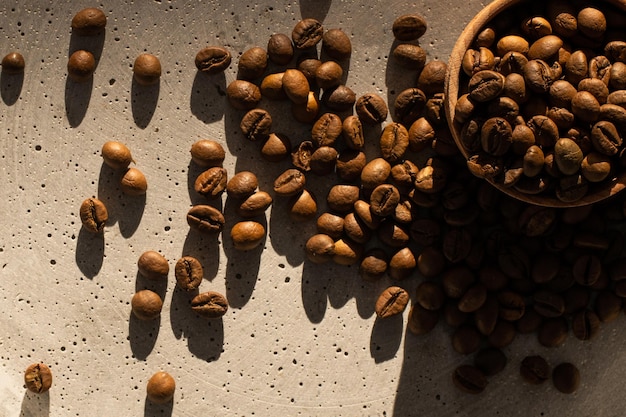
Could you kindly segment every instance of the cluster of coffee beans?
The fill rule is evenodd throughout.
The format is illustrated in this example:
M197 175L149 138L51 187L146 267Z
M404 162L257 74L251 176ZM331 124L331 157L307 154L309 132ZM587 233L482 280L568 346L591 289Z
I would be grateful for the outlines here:
M130 162L135 163L130 150L122 143L115 141L108 141L103 144L101 153L104 163L113 169L122 173L119 183L122 190L125 194L137 196L146 194L147 189L147 181L145 176L142 171L134 167L129 168Z
M564 203L576 202L623 173L625 165L622 133L626 127L626 42L622 32L624 13L611 6L606 6L605 12L587 2L571 2L563 0L556 0L545 3L516 7L498 17L481 32L463 58L459 89L461 94L456 106L455 121L463 147L469 156L467 164L473 174L526 194L552 196Z
M86 8L75 14L71 23L72 33L82 37L94 37L102 34L106 26L107 18L104 12L97 8ZM78 49L71 54L68 60L67 68L69 77L73 82L82 83L89 81L92 77L97 65L97 61L93 52L85 49Z

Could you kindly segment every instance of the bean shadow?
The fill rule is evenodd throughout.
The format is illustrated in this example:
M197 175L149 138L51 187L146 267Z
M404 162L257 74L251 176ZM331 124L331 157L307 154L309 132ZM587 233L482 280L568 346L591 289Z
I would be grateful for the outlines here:
M328 13L332 0L299 0L300 12L301 18L314 18L322 22L324 20Z
M14 74L9 74L5 71L0 71L0 94L4 103L9 106L14 105L17 101L21 93L24 81L24 73Z
M144 321L140 320L131 312L129 320L129 341L134 357L142 361L145 361L154 348L159 333L161 318L148 321ZM154 291L164 300L167 288L167 279L154 280L146 278L137 271L136 279L135 292L146 289Z
M144 129L148 126L154 115L158 102L160 91L160 83L147 86L143 86L136 82L133 77L131 88L131 103L133 118L137 127Z
M158 416L171 417L173 410L173 400L165 404L156 404L151 401L146 397L145 401L144 412L144 417L153 417Z
M399 43L396 39L391 46L388 54L389 58L387 64L385 74L385 83L387 91L387 97L386 99L389 107L391 119L395 120L394 109L394 105L397 95L406 89L415 87L421 70L412 70L402 67L393 57L393 51Z
M90 102L93 85L93 78L90 78L88 81L80 83L72 81L68 76L66 80L65 91L65 106L67 119L71 127L78 127L82 122L86 114Z
M186 237L183 247L183 256L190 256L199 260L203 268L204 279L211 281L216 277L219 269L220 261L220 243L219 234L203 234L191 228Z
M304 310L310 322L317 324L323 320L328 306L328 288L332 279L334 274L333 266L329 264L315 264L311 262L305 262L302 269L301 286L301 293Z
M30 392L29 390L25 390L24 396L22 401L21 408L20 417L50 417L50 397L49 392L39 394Z
M134 196L126 195L121 191L120 182L122 174L103 163L99 174L98 185L98 198L104 203L107 208L109 216L109 223L112 225L118 222L119 230L123 237L127 238L132 236L138 228L144 213L146 200L146 195Z
M224 73L213 75L208 75L198 71L195 76L191 91L190 100L190 107L192 114L205 123L208 124L221 120L223 115L224 109L227 105L226 92L226 81Z
M217 360L223 351L224 332L222 319L208 319L200 317L191 310L190 302L193 297L198 294L198 290L189 292L183 290L176 286L173 291L170 312L170 320L173 333L177 339L183 338L187 340L188 348L191 353L200 359L210 362Z
M86 50L93 54L96 62L96 67L99 63L101 58L106 37L106 31L105 31L93 36L81 36L74 33L71 34L68 52L68 57L78 50Z
M92 280L102 268L104 256L104 248L105 246L103 233L94 234L81 227L76 243L75 260L77 265L83 275Z
M399 314L382 319L377 317L373 325L370 341L370 354L376 363L381 363L395 358L401 344L403 328L403 314Z

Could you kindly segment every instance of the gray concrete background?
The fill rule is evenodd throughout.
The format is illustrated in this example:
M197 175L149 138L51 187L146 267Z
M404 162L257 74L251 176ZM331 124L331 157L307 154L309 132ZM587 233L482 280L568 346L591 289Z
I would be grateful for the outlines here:
M22 0L0 4L1 55L19 49L28 63L24 78L2 76L0 111L0 266L0 416L342 416L544 416L620 416L625 404L620 377L626 373L626 355L622 355L624 317L604 327L599 338L587 344L570 339L563 348L548 351L531 338L520 337L506 350L510 361L504 372L493 379L484 395L473 397L452 388L450 372L466 360L451 349L448 328L441 324L430 335L419 338L405 332L407 314L384 322L374 319L373 302L388 282L362 284L353 268L305 264L302 247L314 224L295 224L286 218L285 203L279 200L266 214L268 237L263 247L248 253L235 252L227 236L212 240L190 232L184 217L192 202L199 202L191 187L199 169L190 164L189 147L200 138L218 139L229 152L225 164L230 174L245 169L258 173L264 191L288 164L269 165L260 159L258 144L246 142L237 129L242 113L227 106L223 91L236 74L237 54L254 45L265 46L272 32L289 33L301 17L316 17L328 28L341 28L351 36L353 48L345 83L359 95L372 90L390 99L415 82L415 75L401 71L387 60L393 44L391 25L396 16L413 11L425 15L430 27L421 42L431 59L446 59L460 31L484 4L477 0L367 1L109 1L95 4L84 1ZM135 290L153 285L137 275L136 260L145 249L161 251L173 265L181 255L191 254L203 261L206 276L200 290L217 290L227 295L232 307L222 321L207 322L187 313L185 295L176 291L172 272L166 285L155 288L165 297L160 322L144 324L131 318L129 302ZM550 386L533 387L520 383L517 367L522 357L532 353L543 353L553 365L567 359L579 365L583 379L581 390L572 396L563 396ZM121 194L115 173L103 166L98 152L107 139L126 142L150 184L146 198L132 198ZM105 36L89 42L71 36L70 21L75 12L90 5L103 8L109 18ZM192 58L206 44L226 45L234 54L233 64L222 77L197 76ZM101 53L93 84L81 85L65 82L68 52L86 46ZM94 195L106 202L112 219L101 238L82 232L77 210L83 199ZM144 50L160 57L164 72L159 88L142 89L132 85L131 64ZM172 374L178 383L173 406L157 407L145 401L145 385L151 374L162 369ZM23 388L23 370L34 361L47 362L54 374L53 388L46 395L33 395ZM288 133L294 142L307 138L307 128L275 115L275 130ZM318 178L311 187L322 201L329 182ZM417 276L405 285L412 291L420 280ZM289 111L278 103L274 115ZM233 218L225 200L227 221Z

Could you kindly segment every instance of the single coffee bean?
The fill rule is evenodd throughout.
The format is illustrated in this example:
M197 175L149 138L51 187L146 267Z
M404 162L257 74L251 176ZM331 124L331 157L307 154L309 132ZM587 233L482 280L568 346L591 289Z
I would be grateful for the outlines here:
M322 39L322 50L331 58L341 61L350 57L352 50L351 42L349 37L343 30L334 28L324 32Z
M293 29L292 34L292 40L296 49L301 50L311 48L317 45L318 42L322 39L324 32L322 24L314 18L307 18L298 22Z
M532 39L538 39L544 36L552 34L552 28L549 21L545 18L540 16L534 16L525 19L522 23L521 28L523 33L528 37Z
M325 113L315 122L311 130L311 137L313 142L317 147L326 146L333 146L336 140L342 132L342 122L338 115L331 113Z
M393 184L397 187L401 194L405 195L413 189L415 180L419 171L419 169L414 163L409 160L405 160L393 166L391 170L391 180Z
M20 74L24 72L25 64L24 58L22 54L18 52L10 52L2 58L1 64L3 73L13 75Z
M579 82L578 87L578 91L587 91L591 93L598 101L602 105L606 103L608 99L609 91L608 87L601 80L592 78L585 78ZM601 107L601 118L603 115Z
M547 347L556 347L562 345L567 338L568 326L566 319L562 317L550 318L544 321L538 330L538 340L541 345Z
M342 237L344 225L344 220L343 216L337 215L332 213L326 212L319 216L316 223L318 233L325 234L336 240Z
M493 296L488 296L482 306L474 312L474 324L479 332L484 335L488 336L493 333L499 320L498 319L498 313L499 307L497 299Z
M416 260L413 252L408 247L404 247L398 251L390 258L388 268L388 274L392 280L404 280L412 275L416 267Z
M518 52L512 51L507 53L501 58L498 70L500 73L506 77L510 74L515 73L522 75L524 74L524 68L528 62L528 59L525 54L520 53Z
M317 215L317 204L315 196L305 189L300 193L292 196L288 204L289 215L291 219L298 222L302 222L310 220Z
M107 141L102 145L101 155L105 164L114 169L120 170L125 169L129 166L131 162L134 162L130 150L122 143L115 141Z
M580 373L575 365L566 362L560 364L555 367L552 373L552 378L555 388L561 392L566 394L570 394L576 391L580 384Z
M230 233L234 248L241 251L246 251L251 250L259 246L263 241L265 237L265 228L262 224L255 221L243 221L235 224Z
M464 260L470 253L472 246L472 238L469 232L464 228L451 228L444 234L443 238L442 247L443 253L447 260L453 263L458 263Z
M359 200L354 203L354 212L358 217L366 226L372 230L376 230L379 226L382 218L374 214L371 209L371 205L365 201Z
M103 11L97 8L85 8L74 15L71 22L72 33L82 36L94 36L99 34L106 28L107 18Z
M417 88L410 88L402 91L396 98L394 104L394 115L396 120L406 126L411 126L422 114L427 100L424 92Z
M275 73L265 76L261 82L260 89L262 97L272 100L286 100L287 96L283 87L282 80L284 76L284 71L279 73Z
M578 85L581 81L587 77L589 68L587 56L584 51L580 50L572 52L565 64L564 72L566 81L574 85Z
M410 310L407 326L408 330L415 335L422 335L427 333L434 329L439 320L439 312L427 310L422 307L418 304L413 304Z
M444 305L446 300L444 292L440 284L433 281L424 281L417 287L416 294L416 302L422 307L427 310L434 311L440 310Z
M316 73L317 69L321 66L322 62L321 60L317 59L317 55L310 56L306 55L299 58L298 62L297 69L303 73L307 79L310 85L314 85L316 82Z
M278 65L285 65L289 63L293 57L294 53L293 45L291 39L286 35L281 33L277 33L270 36L267 47L268 54L271 61Z
M290 153L292 149L291 142L288 136L281 133L271 133L261 148L261 154L263 158L271 162L278 162L286 158Z
M611 156L617 154L622 144L622 139L617 129L613 123L606 121L600 121L593 126L591 133L591 139L593 147L596 151L604 155Z
M258 86L248 81L242 80L234 80L227 86L226 93L229 102L233 108L241 110L250 110L256 107L261 99L261 93Z
M607 24L605 16L601 11L593 7L586 7L579 11L577 16L578 30L584 35L590 38L595 39L602 37L605 33Z
M257 108L249 111L244 115L240 123L240 128L245 138L252 141L263 140L267 139L271 133L272 125L272 119L270 114L266 110Z
M359 267L359 274L361 278L367 281L376 281L383 277L388 268L388 257L383 249L376 248L372 248L365 253Z
M312 236L308 239L305 246L305 250L307 257L311 262L319 264L331 261L335 253L335 243L332 237L323 233L319 233Z
M200 262L196 258L189 256L184 256L178 260L175 266L175 275L178 286L183 290L190 291L197 289L202 281L203 277L203 268Z
M196 295L191 301L191 309L199 315L208 318L220 318L227 312L229 305L226 297L219 293L214 291L209 291Z
M156 404L167 404L173 400L175 389L175 379L168 373L163 371L159 371L152 376L149 380L146 387L146 392L148 400Z
M420 71L424 68L427 60L427 55L425 50L418 45L407 43L400 43L392 50L392 55L397 62L406 69Z
M194 188L196 192L210 199L214 199L220 196L225 189L228 181L227 171L221 167L212 167L200 174L196 179L194 184Z
M335 242L335 254L333 257L333 262L339 265L353 265L357 263L361 259L364 249L362 245L358 243L351 241L348 239L340 239Z
M451 327L456 328L469 322L471 317L468 313L464 313L459 310L458 309L457 303L452 300L446 303L443 309L442 314L446 323Z
M82 202L79 212L82 224L87 231L94 233L101 233L108 219L108 212L103 202L95 198L88 198Z
M354 181L358 179L367 163L366 155L363 152L358 150L346 149L339 154L336 161L336 171L339 178L344 181Z
M24 375L24 381L28 390L35 393L43 393L49 390L52 384L52 372L46 364L42 363L33 363L26 368Z
M563 46L563 40L557 36L553 35L547 35L538 39L530 45L528 53L528 59L533 60L539 59L540 60L547 61L551 58L558 54L559 49Z
M302 72L296 69L286 69L282 78L282 86L287 96L293 103L302 104L307 102L309 94L310 88L308 81Z
M366 164L363 168L360 174L362 186L366 189L373 189L379 185L383 184L387 179L391 172L391 164L382 158L375 158Z
M139 258L137 264L139 273L143 276L150 279L159 279L166 278L169 272L169 265L167 259L159 253L155 251L145 251Z
M600 329L600 319L593 311L585 309L577 312L572 319L572 331L575 337L581 340L590 340L596 336Z
M452 336L452 345L455 351L461 354L466 355L472 354L479 349L481 341L481 334L476 329L476 328L470 325L463 325L455 330Z
M396 39L400 41L411 41L419 39L427 31L427 22L421 15L415 14L407 14L399 16L395 19L392 25L392 31Z
M402 287L392 286L383 291L378 298L375 304L375 311L378 317L385 318L400 314L405 310L409 300L409 295Z
M120 186L123 192L128 195L136 196L145 195L148 187L146 177L139 169L133 167L127 169L122 177L120 181Z
M490 49L484 47L480 47L476 49L469 48L465 53L462 60L461 66L466 75L471 76L476 73L483 70L493 70L496 63L494 55Z
M272 203L272 198L267 192L263 191L257 191L246 198L236 209L237 213L240 217L247 218L251 218L262 215L269 208Z
M71 80L78 83L88 82L91 79L96 68L96 63L95 58L91 52L83 50L76 50L70 57L67 65L68 75Z
M373 189L370 199L371 210L374 214L381 217L385 217L392 214L400 200L400 194L397 188L390 184L382 184Z
M380 137L380 146L382 157L391 163L399 162L403 157L409 145L409 137L407 129L401 123L392 123L385 126Z
M435 159L433 164L425 166L417 173L415 181L415 189L424 193L431 194L437 193L443 190L447 183L447 171L448 169L441 160L437 160Z
M353 212L349 212L344 218L344 231L347 237L352 240L358 243L364 244L368 242L372 235L372 230Z
M474 358L474 365L479 369L487 376L492 376L497 374L505 368L507 361L505 354L499 349L490 347L479 350Z
M569 108L572 98L576 95L577 89L571 83L565 80L557 80L550 86L549 93L549 100L551 105L556 107L565 108Z
M505 119L498 117L494 117L487 120L483 125L480 132L481 146L484 151L494 156L501 156L507 153L512 143L512 129L509 123Z
M475 279L474 273L469 268L462 266L454 266L456 267L449 268L443 273L442 280L443 289L447 296L453 299L460 299L470 286L474 285Z
M163 303L159 294L153 291L145 289L137 292L132 296L131 303L132 312L139 320L146 321L153 320L159 317L161 313Z
M561 295L544 290L541 290L533 294L533 306L534 310L544 317L551 318L558 317L564 314L565 310L565 301Z
M225 223L224 215L218 209L208 205L194 205L188 212L186 217L188 225L192 228L203 233L218 233L222 230Z
M314 174L321 175L326 175L332 173L335 169L336 164L338 155L337 150L333 147L327 146L323 146L318 148L311 154L310 159L310 166L311 170Z
M469 365L461 365L454 370L453 377L453 384L459 389L464 392L472 394L478 394L484 391L488 382L483 372L477 367Z
M201 167L206 168L218 167L222 166L225 156L225 151L221 144L213 140L206 139L202 139L195 142L190 149L191 157L194 163Z
M487 289L482 283L478 283L468 288L459 301L458 306L459 310L463 312L470 313L475 312L482 307L485 302L487 298Z
M239 78L246 80L253 80L262 76L266 69L268 64L268 59L267 50L257 46L244 51L240 57L238 63L238 70L237 74Z
M517 35L508 35L503 37L498 41L496 47L498 56L503 56L507 53L512 51L517 52L524 54L528 54L529 50L529 44L527 40L521 36Z
M598 280L602 272L602 263L600 258L593 254L584 254L577 258L572 267L572 271L575 279L580 285L587 286L593 286Z
M579 146L572 139L566 138L560 138L555 144L554 149L555 161L560 171L565 175L574 175L580 168L581 163L584 157L583 153Z
M155 55L144 53L136 57L133 66L133 75L134 79L139 85L146 86L154 85L158 83L160 79L162 70L159 59Z
M526 304L522 296L512 291L503 291L498 296L498 301L500 306L499 311L499 316L503 319L509 321L515 321L520 319L524 314L526 308Z
M556 195L559 200L563 202L570 203L578 201L587 194L589 185L585 178L578 174L560 178L556 190Z
M418 152L431 147L436 135L436 131L430 122L424 117L420 117L412 123L408 131L409 139L409 147L411 151ZM471 147L466 146L467 150Z
M608 323L614 320L618 317L621 310L622 310L623 300L612 292L608 290L603 290L597 293L594 305L596 313L602 323Z
M561 77L562 70L557 61L551 66L546 62L540 59L534 59L529 61L523 68L523 74L528 88L532 91L539 94L543 94L548 92L552 84Z
M386 245L393 248L403 248L409 244L410 236L405 225L400 224L395 221L389 219L381 222L380 226L376 229L379 240Z
M354 185L338 184L332 186L327 195L327 201L329 209L342 213L346 213L352 210L356 201L359 199L360 190L358 186Z
M438 60L432 60L425 65L418 78L417 83L417 88L424 92L426 95L430 96L435 94L444 92L444 87L447 70L447 66L446 62Z
M354 91L348 87L342 84L330 90L325 90L322 96L322 102L330 109L339 112L348 111L355 105L356 99L356 95Z
M317 93L309 90L306 102L302 103L292 103L291 108L291 112L294 119L299 122L305 124L312 124L316 119L319 112L320 105L317 97Z
M537 355L527 356L522 360L520 366L520 373L523 379L527 382L534 385L542 384L550 378L550 367L546 360L541 356Z
M492 27L486 27L478 33L474 42L476 47L490 47L494 45L496 33Z
M503 91L504 87L505 77L501 74L495 71L489 70L483 70L474 74L470 79L468 86L469 94L469 98L477 102L482 103L489 101L497 97Z
M323 89L331 89L340 85L342 81L343 71L342 67L338 63L334 61L326 61L321 64L317 69L315 75L315 79L318 86Z
M514 324L508 321L503 320L499 319L501 320L497 320L492 332L488 335L487 340L490 346L502 349L510 345L514 341L516 334L516 329Z
M258 180L255 174L249 171L240 171L233 176L227 183L226 187L226 191L229 197L244 199L248 197L254 193L258 186Z
M358 98L355 104L355 109L360 121L369 125L374 125L379 124L386 120L388 113L388 108L384 99L376 93L366 93Z
M361 122L358 116L350 115L343 120L342 127L342 134L346 144L350 149L359 150L363 148L365 144L363 130Z
M306 172L311 170L310 164L311 156L314 150L314 147L312 141L303 141L293 150L291 154L292 160L292 164L297 168L301 170Z
M226 48L218 46L209 46L202 49L195 55L195 65L198 70L207 74L212 75L224 72L230 65L232 58L230 52Z

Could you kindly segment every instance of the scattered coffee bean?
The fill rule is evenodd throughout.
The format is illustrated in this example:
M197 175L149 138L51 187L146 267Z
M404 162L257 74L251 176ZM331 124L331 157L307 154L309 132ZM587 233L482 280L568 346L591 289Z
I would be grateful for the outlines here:
M229 305L227 299L220 293L213 291L209 291L196 295L191 301L191 309L199 315L208 318L220 318L227 312Z
M125 169L129 166L131 162L134 162L130 150L122 143L115 141L107 141L102 145L101 155L105 164L114 169L120 170Z
M120 181L120 185L123 192L128 195L136 196L145 195L148 187L147 181L145 175L138 169L133 167L126 170Z
M131 303L132 313L140 320L145 321L154 320L160 316L163 304L160 296L156 292L145 289L137 292L132 296Z
M18 52L11 52L3 57L1 62L2 70L5 74L10 74L14 75L23 73L25 66L25 62L24 58L22 54Z
M375 311L378 317L385 318L400 314L405 310L409 300L409 295L402 287L392 286L384 290L377 299L375 306Z
M286 158L290 154L292 146L289 137L280 133L271 133L261 148L261 154L263 158L271 162L278 162Z
M96 68L96 63L95 58L92 53L84 50L78 50L71 55L68 61L67 69L69 78L73 81L79 83L87 82L91 79Z
M388 108L384 99L377 94L373 93L366 93L358 98L355 104L355 109L359 119L366 124L373 125L382 123L387 119L388 113Z
M293 29L292 34L292 40L296 49L302 50L314 47L322 38L324 33L324 29L321 23L315 19L311 18L307 18L298 22Z
M251 250L259 246L263 241L265 237L265 227L260 223L253 221L243 221L235 224L230 233L234 248L238 250L245 251Z
M225 150L221 144L213 140L205 139L201 139L192 144L190 151L193 162L199 166L204 168L221 167L225 158Z
M194 190L198 193L210 199L214 199L220 196L225 190L227 185L228 179L227 171L221 167L212 167L200 174L196 179L194 183Z
M159 279L166 278L169 272L169 265L167 259L159 253L155 251L145 251L139 258L137 264L139 273L143 276L150 279Z
M229 102L235 109L244 110L251 110L257 106L261 99L261 93L258 86L248 81L242 80L233 80L227 87L226 92Z
M576 391L580 384L580 373L576 366L571 363L566 362L560 364L555 367L552 373L552 378L555 388L559 391L566 394L570 394Z
M262 77L268 65L268 55L266 50L257 46L258 47L253 47L243 52L238 61L238 78L246 80L253 80Z
M335 253L335 243L332 237L326 234L320 233L312 236L307 240L305 247L307 258L312 262L319 264L331 261Z
M383 277L388 268L388 256L382 249L376 248L372 248L365 253L359 267L359 274L364 281L376 281Z
M334 28L325 31L322 37L322 50L330 57L340 61L349 58L352 51L352 47L350 38L343 30Z
M245 218L250 218L262 215L269 208L273 201L271 196L267 192L263 191L258 191L248 197L238 206L236 210L238 215Z
M306 179L303 173L296 169L288 169L276 178L273 189L278 195L283 196L291 196L297 194L303 190L306 183Z
M195 65L198 70L207 74L212 75L224 72L230 65L232 58L230 53L226 48L217 46L209 46L202 49L196 54L195 61Z
M203 268L199 260L190 256L184 256L178 260L175 266L175 275L178 286L182 289L188 291L192 291L198 288L203 278Z
M95 198L89 198L84 200L79 209L81 221L86 230L93 233L100 233L104 228L108 219L108 212L103 202Z
M163 371L159 371L152 376L147 383L146 390L148 400L156 404L167 404L173 400L175 389L175 379L168 373Z
M28 390L35 393L43 393L49 390L52 384L52 372L46 364L42 363L35 363L28 366L24 374L24 381Z
M227 183L226 187L226 191L229 197L243 199L247 198L257 190L258 184L258 180L255 174L249 171L240 171L233 176Z
M76 13L72 19L71 24L72 32L82 36L92 36L100 34L105 29L107 21L107 18L105 14L102 10L95 8L86 8Z
M293 57L294 53L293 45L291 39L286 35L281 33L277 33L270 36L267 48L269 59L277 65L285 65L289 63Z
M222 230L225 223L225 218L221 211L209 205L194 205L188 212L186 217L188 225L192 228L203 233L218 233ZM270 201L271 203L271 196Z
M256 108L247 112L243 117L240 123L240 128L245 138L251 141L264 140L268 138L271 132L272 124L272 119L270 114L265 110ZM282 91L282 83L280 89Z
M392 31L396 39L400 41L413 41L418 39L427 31L427 22L423 17L417 14L407 14L399 16L395 19L392 25Z
M523 379L527 382L534 385L542 384L550 378L550 366L542 356L534 355L532 356L528 356L523 359L520 366L520 373Z
M134 79L138 84L146 86L157 84L161 76L161 65L159 59L151 54L145 53L139 55L135 60L133 67L133 71Z
M454 370L453 377L453 382L456 387L462 391L472 394L478 394L484 391L488 382L483 372L477 367L469 365L461 365Z
M317 214L317 203L314 195L305 189L300 193L292 196L287 206L289 211L289 215L292 220L299 222L304 222L313 219Z

